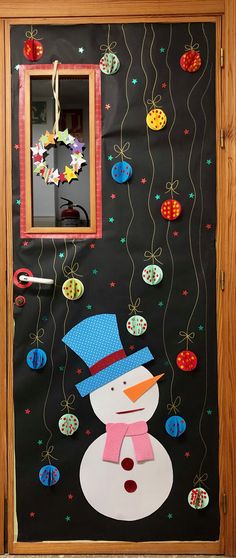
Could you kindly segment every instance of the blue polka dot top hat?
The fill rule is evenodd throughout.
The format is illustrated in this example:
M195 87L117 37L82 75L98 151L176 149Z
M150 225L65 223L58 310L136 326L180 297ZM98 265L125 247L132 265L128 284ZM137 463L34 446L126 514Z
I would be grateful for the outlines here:
M91 376L75 385L82 397L87 395L129 371L137 367L146 363L154 358L149 349L146 347L138 351L127 356L124 350L120 339L116 315L114 314L100 314L89 317L83 320L75 326L63 337L62 341L78 355L86 364L90 371Z

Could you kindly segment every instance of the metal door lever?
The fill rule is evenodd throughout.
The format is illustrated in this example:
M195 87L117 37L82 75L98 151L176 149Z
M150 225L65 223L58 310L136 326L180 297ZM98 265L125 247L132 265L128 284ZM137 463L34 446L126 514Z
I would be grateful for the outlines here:
M21 274L18 279L22 282L27 282L28 284L29 280L31 283L36 283L47 284L49 285L54 284L54 280L53 279L38 277L31 276L25 275Z

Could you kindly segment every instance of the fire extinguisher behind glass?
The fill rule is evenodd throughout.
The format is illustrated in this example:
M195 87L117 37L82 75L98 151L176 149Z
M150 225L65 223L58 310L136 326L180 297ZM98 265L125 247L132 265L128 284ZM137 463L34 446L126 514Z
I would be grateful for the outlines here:
M61 223L63 227L75 227L84 226L89 227L89 218L87 212L83 206L76 204L72 203L74 202L64 197L61 197L61 199L66 201L67 203L61 205L60 208L65 207L67 207L61 213ZM80 212L76 209L77 207L81 209L84 213L86 220L86 224L84 225L84 221L82 220L80 216Z

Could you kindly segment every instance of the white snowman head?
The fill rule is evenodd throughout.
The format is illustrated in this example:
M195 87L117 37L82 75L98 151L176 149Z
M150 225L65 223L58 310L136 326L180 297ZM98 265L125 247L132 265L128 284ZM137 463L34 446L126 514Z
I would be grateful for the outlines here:
M141 387L139 396L134 403L125 391L132 387L142 383L148 380L154 377L144 366L139 366L94 391L90 395L90 399L93 410L96 415L102 422L106 424L110 422L120 422L131 423L143 420L148 421L154 413L157 407L159 399L159 389L156 383L144 392Z

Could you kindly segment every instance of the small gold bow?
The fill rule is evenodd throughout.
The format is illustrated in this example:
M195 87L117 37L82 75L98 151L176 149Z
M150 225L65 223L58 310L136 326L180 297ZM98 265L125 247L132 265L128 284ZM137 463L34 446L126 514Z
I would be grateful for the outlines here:
M130 147L130 142L126 142L125 144L120 146L116 144L115 146L114 144L114 150L117 154L115 158L120 157L122 157L121 158L123 162L123 158L130 159L128 160L132 159L125 154L129 149Z
M147 104L152 108L156 108L161 100L161 95L157 95L157 96L151 99L149 99L147 100ZM160 105L159 107L161 108Z
M193 342L194 337L195 339L195 334L194 332L190 333L182 331L181 332L180 330L179 335L184 338L180 340L179 343L180 343L186 340L188 342L189 340L192 344Z
M41 328L35 333L31 333L29 334L29 338L32 339L32 343L30 344L34 344L36 341L37 345L39 342L42 343L44 342L40 340L44 335L44 330L45 329Z
M198 485L202 485L201 484L207 487L206 483L204 482L208 480L208 475L209 474L205 473L201 475L196 475L194 478L193 482L194 486Z
M63 272L64 270L64 276L69 277L83 277L83 276L77 273L78 269L79 269L79 265L80 264L76 263L71 267L67 266L65 266Z
M172 182L167 182L166 185L166 193L172 192L170 193L180 194L177 191L178 186L179 184L179 180L176 180Z
M177 396L175 400L168 404L167 403L167 407L169 414L172 412L176 413L175 414L179 411L179 407L181 403L181 397L179 396Z
M33 29L33 26L31 26L31 30L26 32L25 35L27 38L31 39L35 39L38 33L38 30L37 29ZM37 38L37 40L42 40L42 38Z
M129 311L130 309L130 314L136 314L138 308L139 308L141 301L139 297L138 297L135 302L128 305ZM142 313L142 311L140 310L138 311Z
M160 247L153 252L149 251L148 250L144 252L144 257L146 262L147 261L152 260L153 262L156 261L160 263L162 263L158 258L161 256L162 252L162 248Z
M115 47L116 49L117 44L118 43L114 41L112 42L107 44L103 44L100 46L100 50L105 53L106 52L110 52L114 51Z
M60 404L63 410L67 409L69 413L69 410L74 410L74 408L72 406L75 400L75 396L76 395L72 394L66 399L62 400Z
M42 461L47 460L48 458L49 464L51 459L57 460L59 460L52 455L52 454L54 450L54 446L52 446L54 445L50 446L45 450L41 452Z
M186 51L193 50L198 50L199 48L199 43L192 44L192 43L188 45L185 45L185 49Z

